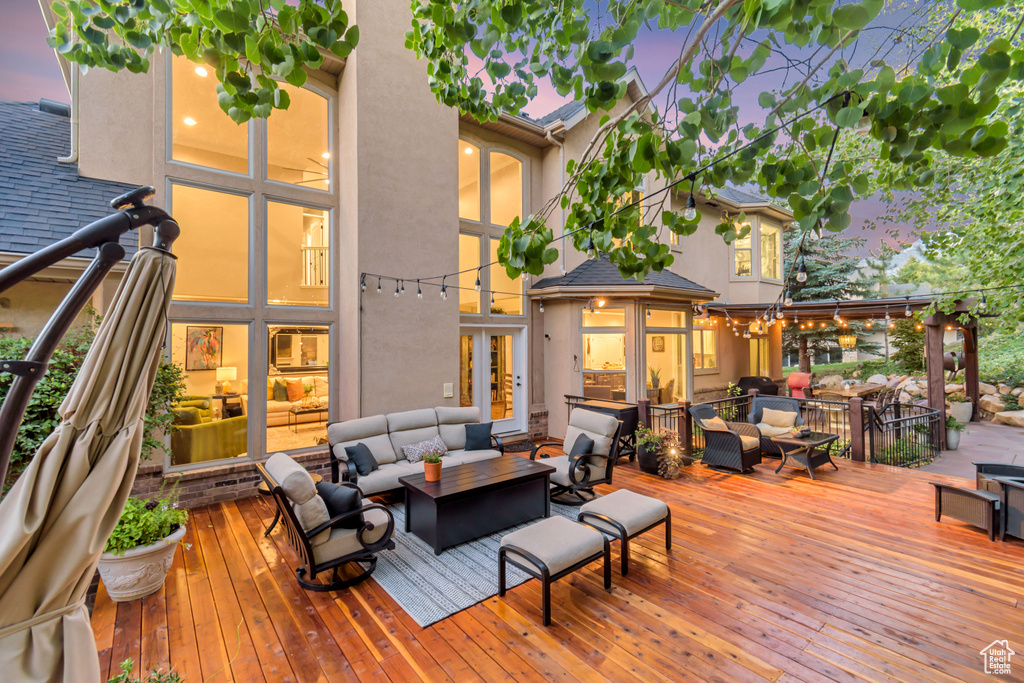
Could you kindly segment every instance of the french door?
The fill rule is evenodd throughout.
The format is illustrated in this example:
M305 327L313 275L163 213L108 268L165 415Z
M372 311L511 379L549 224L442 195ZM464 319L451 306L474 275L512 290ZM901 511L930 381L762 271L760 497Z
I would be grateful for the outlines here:
M483 421L493 421L492 432L498 434L526 431L526 400L525 327L495 327L479 328L463 327L460 334L460 406L479 406Z

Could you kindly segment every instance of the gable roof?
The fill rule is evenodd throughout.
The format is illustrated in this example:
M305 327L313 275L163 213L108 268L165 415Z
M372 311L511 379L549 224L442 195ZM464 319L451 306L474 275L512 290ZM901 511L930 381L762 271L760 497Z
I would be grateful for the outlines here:
M45 106L41 111L39 103L0 101L0 252L31 254L70 235L79 228L112 212L109 203L111 199L136 187L128 184L79 176L77 164L60 164L56 159L68 152L70 133L70 117L57 106ZM123 242L127 259L137 250L137 240L129 236ZM85 250L75 255L79 257L91 257L95 250Z
M606 258L587 260L565 275L541 279L530 287L529 293L539 295L544 293L538 290L553 289L566 289L595 290L617 288L624 288L674 290L679 294L691 294L700 299L713 299L719 295L715 292L666 269L661 272L652 271L641 281L631 278L623 278L617 267Z

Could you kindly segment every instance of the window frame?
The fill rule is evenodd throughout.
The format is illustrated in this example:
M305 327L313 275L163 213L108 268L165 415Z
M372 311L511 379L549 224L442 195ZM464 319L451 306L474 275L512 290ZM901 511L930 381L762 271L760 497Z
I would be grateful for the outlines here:
M750 231L747 236L750 240L750 247L737 248L736 243L739 240L733 240L730 244L729 256L730 258L730 281L756 281L758 278L759 258L756 257L758 253L759 243L756 238L757 232L754 227L753 222L749 221L746 224L750 226ZM745 251L750 253L750 275L741 275L737 274L737 265L736 254L741 251Z
M295 310L299 311L320 310L334 310L336 284L335 271L335 238L336 232L334 207L324 204L318 205L314 202L308 202L294 198L287 198L262 192L263 202L262 212L263 256L263 264L262 273L264 306L272 310ZM269 250L270 227L269 222L269 203L285 204L302 208L307 208L326 212L328 221L328 298L326 306L307 306L296 304L274 304L269 302L269 294L270 284L266 265L270 255Z
M269 178L269 130L266 119L257 127L261 135L260 139L262 148L260 158L260 172L254 176L257 181L274 186L297 189L301 191L315 193L320 196L336 194L336 190L330 189L336 186L335 171L337 155L336 146L335 104L330 93L311 80L307 79L306 83L297 89L306 89L325 99L327 103L328 151L330 155L328 162L327 188L323 189L296 184ZM283 79L275 78L278 82L283 83Z
M615 305L607 305L601 310L622 310L624 315L623 325L609 326L595 326L591 327L584 324L584 310L590 306L580 305L577 309L577 326L578 330L577 341L579 352L579 378L578 383L580 396L584 396L584 374L624 375L625 398L628 402L631 393L630 380L631 371L630 358L629 307L625 303ZM584 336L588 334L598 334L621 335L623 339L624 353L624 361L622 370L588 370L585 366Z
M759 265L758 272L760 280L765 281L780 283L782 282L783 259L783 230L782 226L766 220L762 217L758 217L758 251ZM764 250L763 232L766 228L775 232L775 236L774 240L777 246L778 254L778 260L777 267L779 276L765 275Z
M701 354L703 358L704 354L703 332L713 332L714 350L716 361L716 367L712 368L693 368L695 374L705 375L720 374L721 370L721 364L720 341L721 335L716 327L711 328L695 325L692 330L691 338L696 338L699 333L701 340ZM696 355L696 343L691 339L692 354Z
M486 262L484 259L485 255L483 246L486 240L487 236L482 233L465 230L460 228L459 233L460 239L463 235L476 238L478 246L477 255L478 269L481 285L481 291L472 291L476 298L478 311L475 313L461 311L461 297L465 290L461 289L457 290L457 297L459 298L460 312L460 316L465 316L476 319L481 319L484 315L483 297L484 285L489 275L484 273L482 264ZM457 281L456 286L462 287Z

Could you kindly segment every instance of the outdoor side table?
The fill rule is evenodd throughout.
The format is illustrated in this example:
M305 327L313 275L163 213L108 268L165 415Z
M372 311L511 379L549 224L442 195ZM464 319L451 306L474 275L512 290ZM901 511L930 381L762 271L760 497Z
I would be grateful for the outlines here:
M811 479L815 480L814 469L825 464L830 464L837 470L839 469L831 459L831 450L833 445L838 439L837 435L819 432L813 432L805 437L783 436L775 436L770 439L779 444L782 453L782 457L776 473L780 472L784 465L803 467L808 473ZM789 460L796 461L790 464Z
M268 537L273 529L274 529L280 518L280 511L275 504L275 515L271 523L267 528L264 535ZM259 494L265 496L272 496L271 492L265 481L261 480L257 488ZM323 481L322 475L315 473L309 473L315 485Z

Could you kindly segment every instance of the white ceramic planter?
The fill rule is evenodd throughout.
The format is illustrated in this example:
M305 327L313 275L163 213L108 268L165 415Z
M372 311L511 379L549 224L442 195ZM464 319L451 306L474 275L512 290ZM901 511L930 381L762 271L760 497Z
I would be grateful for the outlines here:
M961 439L961 432L957 430L947 429L946 432L946 450L957 450Z
M969 402L951 402L949 412L957 421L966 424L971 420L973 404Z
M183 525L177 531L153 544L139 547L126 551L123 556L103 552L97 567L105 587L112 600L116 602L125 602L135 600L157 592L163 584L173 561L175 550L187 531Z

